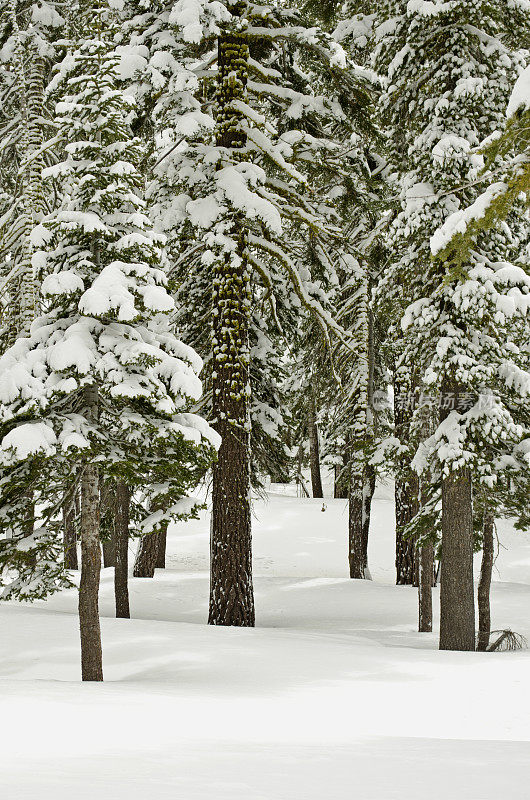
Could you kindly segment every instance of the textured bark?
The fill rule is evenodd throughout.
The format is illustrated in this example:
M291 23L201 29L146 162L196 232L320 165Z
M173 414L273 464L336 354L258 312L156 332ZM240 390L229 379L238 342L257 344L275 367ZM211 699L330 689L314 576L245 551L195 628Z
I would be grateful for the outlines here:
M323 491L321 475L320 462L319 436L318 432L317 419L316 404L313 398L311 405L308 423L308 429L310 456L310 466L312 489L312 494L314 498L323 498Z
M348 472L347 463L343 463L343 465L334 465L334 499L346 499L348 496Z
M362 471L352 469L350 480L349 503L349 564L350 578L356 579L360 579L364 578L364 562L363 521L363 491L364 483Z
M440 609L440 649L471 651L475 650L475 619L473 577L473 541L471 476L467 470L461 470L452 473L442 481L442 543Z
M221 445L213 472L209 625L253 626L255 621L252 572L250 473L249 356L249 330L251 307L250 279L246 257L246 232L244 219L234 218L230 235L236 243L236 252L231 256L219 257L214 267L213 296L213 412L216 427L221 437ZM226 33L218 38L218 146L231 149L244 147L247 137L242 129L240 113L233 106L234 101L245 99L249 56L248 43L245 34ZM230 10L236 14L239 6L233 5Z
M483 533L483 551L480 578L478 588L478 600L479 626L477 650L482 651L486 651L489 644L491 629L490 598L490 592L494 555L494 518L491 513L487 513L484 518Z
M106 568L113 567L115 564L115 546L114 535L111 536L102 540L103 563L103 567Z
M82 467L80 541L81 539L81 573L79 589L79 617L80 625L82 681L103 681L101 639L98 600L101 564L101 554L99 534L99 479L97 466L89 462L85 462ZM86 414L89 419L97 414L98 397L96 387L90 386L85 389Z
M71 570L78 570L77 539L75 525L76 510L75 509L75 498L72 492L66 492L64 502L62 507L63 521L63 537L64 561L66 569Z
M133 577L148 578L153 578L154 576L158 554L158 533L151 533L142 537L139 544L135 561L133 572Z
M131 495L130 489L125 483L118 481L116 485L115 504L115 533L114 537L115 553L114 574L116 618L130 618L128 583L128 559L130 503Z
M158 542L157 553L156 568L164 569L166 566L166 558L167 536L167 527L165 527L164 530L160 531L158 535Z
M359 465L360 469L356 469L354 463L351 475L349 498L349 561L350 577L358 579L369 578L370 574L368 568L368 547L371 503L375 487L375 472L372 467Z
M363 497L362 520L362 534L363 552L364 578L371 578L368 565L368 549L372 499L375 492L376 480L375 468L370 465L366 465L363 477Z
M432 596L434 557L434 546L432 542L427 542L420 548L417 560L419 573L418 578L418 594L419 616L419 632L432 632L433 615Z
M417 474L410 469L408 458L400 460L395 481L395 507L396 541L395 561L396 569L396 585L415 585L417 581L418 566L416 557L417 553L414 540L405 536L406 527L419 511L419 480ZM402 444L409 445L410 433L410 425L412 413L412 382L410 373L407 368L401 367L396 371L394 378L394 414L396 435Z
M414 539L410 537L405 537L406 526L410 523L419 511L419 504L418 495L419 487L418 476L411 471L405 479L397 477L395 484L396 547L395 559L396 571L396 585L417 585L417 551Z
M305 485L303 473L303 447L301 444L298 449L297 456L297 473L296 477L297 489L297 496L305 497L309 497L309 493Z

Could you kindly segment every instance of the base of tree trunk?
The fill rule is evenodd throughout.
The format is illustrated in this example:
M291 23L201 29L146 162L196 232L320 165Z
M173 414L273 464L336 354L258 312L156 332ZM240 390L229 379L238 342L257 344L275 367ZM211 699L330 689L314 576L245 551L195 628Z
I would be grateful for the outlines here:
M130 618L128 582L128 556L129 534L129 521L131 493L129 488L124 482L118 482L116 486L115 507L115 554L114 575L116 618Z
M80 625L82 681L103 681L101 637L98 602L101 563L101 552L99 536L99 505L98 468L93 464L85 464L82 479L81 516L81 575L79 589L79 617Z
M489 513L485 516L483 530L483 552L480 577L478 589L479 630L478 635L477 650L484 652L488 649L490 639L491 631L490 592L494 555L494 519L493 515Z
M160 531L158 535L158 543L156 564L156 568L162 569L166 569L166 560L167 538L167 527L165 527L164 530Z
M432 542L427 542L420 548L417 559L418 563L418 590L419 612L419 632L432 632L433 618L432 592L434 565L434 546Z
M155 571L158 554L158 533L151 533L142 537L138 548L132 576L142 578L153 578Z
M475 621L473 571L473 534L471 478L467 469L452 473L442 481L442 548L441 571L440 612L440 639L439 646L440 650L475 651Z

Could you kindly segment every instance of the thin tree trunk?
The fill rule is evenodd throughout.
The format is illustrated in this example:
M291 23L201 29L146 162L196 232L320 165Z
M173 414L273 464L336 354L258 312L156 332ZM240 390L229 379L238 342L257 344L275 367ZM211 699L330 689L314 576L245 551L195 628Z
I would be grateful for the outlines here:
M166 565L167 534L167 525L160 531L158 535L158 544L157 553L156 568L165 569Z
M79 616L80 626L82 681L103 681L101 636L98 603L98 598L101 564L101 554L99 534L99 478L97 465L86 461L83 466L81 493L81 521L80 528L81 550L81 575L79 589ZM96 386L90 386L85 389L85 399L88 419L97 415L98 398Z
M372 499L375 489L375 472L371 466L353 462L352 466L349 497L349 561L350 577L356 579L371 578L368 567L368 548L371 506Z
M244 218L234 218L230 234L237 244L236 252L226 255L220 253L214 267L213 296L213 411L216 427L221 437L221 445L213 472L209 625L253 626L255 622L252 570L251 511L250 486L249 335L251 304L250 278L246 256L246 227ZM240 113L234 106L235 101L245 101L249 52L246 33L223 33L218 40L218 126L217 145L230 150L243 148L247 144ZM238 6L231 5L232 13L237 13Z
M116 618L130 618L128 582L128 557L130 502L131 496L130 488L123 481L118 481L116 485L115 504L115 534L114 538L115 550L114 579Z
M363 516L364 498L363 494L364 484L364 480L363 471L356 469L357 464L352 464L350 479L349 504L349 564L350 578L355 579L361 579L365 577L364 533L363 526Z
M432 632L432 620L433 614L432 597L434 554L434 546L432 542L427 542L419 549L418 560L418 568L419 572L418 581L419 626L419 632Z
M396 585L417 585L417 551L414 539L405 535L407 526L419 511L419 502L418 497L419 485L418 476L410 470L406 478L400 477L396 478L395 487L396 546L395 562L396 566Z
M396 569L396 585L416 585L418 567L416 558L417 554L414 539L406 536L406 528L419 511L419 495L420 491L418 475L410 468L409 458L403 458L400 462L395 481L395 507L396 541L395 561ZM411 372L407 367L401 366L396 371L394 377L394 413L396 436L404 446L408 446L410 437L410 424L413 411L412 402L413 397Z
M483 552L480 579L478 587L478 598L479 628L477 650L482 651L486 651L489 644L491 629L490 598L490 593L494 555L494 516L490 512L485 515L483 529Z
M312 493L314 498L323 498L323 491L320 464L319 439L317 421L316 404L313 398L312 400L308 424L308 428L310 455L310 465L312 488Z
M71 570L78 570L77 544L77 539L75 525L75 519L76 515L75 508L75 498L73 492L67 490L62 508L63 520L63 537L64 561L66 569Z
M473 548L472 495L471 478L468 470L463 469L452 473L442 480L442 542L440 608L440 650L475 651L475 619L473 577Z
M297 457L297 470L296 483L300 490L299 495L301 497L309 497L309 494L304 482L303 473L303 448L301 444L298 448Z
M155 571L158 554L158 533L151 533L142 537L138 548L133 571L133 576L143 578L153 578Z
M368 563L368 549L372 500L375 492L376 480L376 475L374 467L368 464L365 467L363 479L363 494L362 525L363 566L363 577L367 579L371 579Z

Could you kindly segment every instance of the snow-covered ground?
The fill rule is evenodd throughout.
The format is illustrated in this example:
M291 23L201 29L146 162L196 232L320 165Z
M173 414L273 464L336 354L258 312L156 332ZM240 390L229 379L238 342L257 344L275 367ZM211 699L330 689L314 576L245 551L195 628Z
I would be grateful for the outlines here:
M346 501L325 500L297 499L287 487L274 487L266 499L255 503L254 542L257 629L210 628L205 624L208 594L208 516L172 527L169 542L169 570L158 572L153 580L131 579L132 620L113 620L112 571L104 570L101 597L105 684L81 684L75 591L32 605L0 604L0 799L5 800L145 800L352 800L437 798L476 800L530 798L530 653L462 654L436 651L436 636L416 633L416 590L393 585L393 507L390 487L378 489L370 547L370 564L374 582L346 578ZM530 538L502 522L493 596L493 627L510 627L530 638Z

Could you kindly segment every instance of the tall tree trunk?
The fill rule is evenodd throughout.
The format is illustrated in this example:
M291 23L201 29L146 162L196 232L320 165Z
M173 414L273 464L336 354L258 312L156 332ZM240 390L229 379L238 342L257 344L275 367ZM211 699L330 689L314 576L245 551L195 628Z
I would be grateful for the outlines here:
M359 336L358 345L361 356L357 370L357 386L352 409L352 423L348 435L348 451L350 455L349 512L349 569L351 578L371 578L368 568L368 540L370 523L371 503L375 487L375 470L369 463L369 454L374 435L374 421L373 406L375 357L373 320L369 305L370 285L368 271L363 277L362 288L359 292L360 298L355 323Z
M395 560L396 568L396 585L415 585L417 578L416 549L414 540L406 535L406 528L419 510L419 495L420 489L418 475L410 468L409 457L401 458L395 481L395 508L396 542ZM394 376L394 415L396 436L403 445L410 446L410 426L413 409L412 404L412 379L409 368L405 366L399 366L396 370Z
M368 549L372 500L375 492L376 480L376 474L375 469L371 464L365 465L363 480L363 497L362 520L362 531L363 565L364 578L371 579L368 563Z
M115 533L114 537L115 551L114 576L115 598L116 618L130 618L128 582L128 558L130 503L131 495L130 488L123 481L118 481L116 485L115 502Z
M167 525L165 525L163 530L160 531L158 535L158 542L157 553L156 568L165 569L166 565L167 534Z
M395 560L396 568L396 585L415 585L417 580L417 552L414 539L405 535L406 528L419 511L419 502L418 498L419 484L417 475L410 471L406 478L402 476L396 478L395 485L396 548Z
M349 564L350 578L355 579L363 579L365 574L363 515L364 497L363 498L364 481L363 470L357 468L359 464L353 463L350 476L349 505Z
M69 490L65 492L64 502L62 507L63 521L63 537L64 561L66 569L71 570L78 570L77 543L77 539L75 525L76 512L75 511L75 493Z
M133 572L133 577L148 578L153 578L155 571L158 554L159 533L150 533L142 537L139 544L135 561Z
M79 616L80 626L82 681L103 681L101 639L98 600L101 564L101 554L99 534L99 478L97 465L86 461L82 468L80 537L81 541L81 575L79 589ZM96 386L85 387L85 401L88 419L97 417L98 399Z
M230 254L220 253L214 266L213 297L213 413L216 427L221 437L221 444L213 471L209 624L216 625L253 626L255 622L252 569L250 474L249 350L249 332L251 308L251 288L246 252L246 220L235 215L229 234L236 243L236 251ZM249 56L248 41L245 33L222 33L218 40L218 124L217 145L228 150L240 149L246 145L246 136L242 128L240 112L234 107L234 101L245 101ZM242 5L230 4L230 10L235 14Z
M477 650L482 651L486 651L489 644L491 629L490 598L490 593L494 555L494 517L491 512L487 512L484 517L483 534L483 550L480 579L478 587L478 598L479 628Z
M467 469L461 468L442 478L442 530L440 608L440 637L439 646L441 650L475 651L475 616L473 570L473 510L471 473ZM442 399L452 400L441 408L440 421L444 421L450 413L450 405L457 409L464 409L472 403L466 390L449 376L443 382L441 389Z
M375 488L375 470L369 465L364 464L360 460L352 462L349 497L349 563L350 577L356 579L371 578L368 567L368 547L371 503Z
M314 498L323 498L323 491L320 464L319 436L318 431L316 405L314 398L312 398L308 423L308 429L310 456L310 466L312 489L312 494Z
M432 632L432 618L433 614L432 597L434 554L434 546L432 542L426 542L419 550L417 561L418 561L418 594L419 616L419 632Z
M471 651L475 650L475 619L473 577L473 548L472 493L471 477L468 470L463 469L453 472L442 480L442 541L440 607L440 649Z

